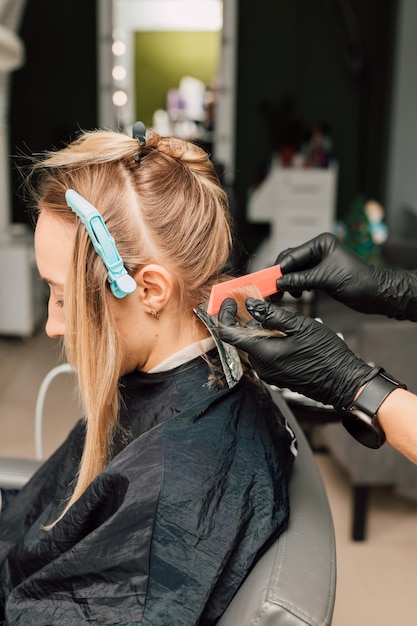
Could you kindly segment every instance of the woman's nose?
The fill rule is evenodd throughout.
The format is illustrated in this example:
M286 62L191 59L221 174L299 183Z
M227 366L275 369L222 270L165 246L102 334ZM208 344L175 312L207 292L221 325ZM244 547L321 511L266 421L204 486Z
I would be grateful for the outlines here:
M51 323L49 317L48 319L45 328L46 334L51 338L58 338L64 336L64 326Z
M48 318L45 327L46 334L51 338L58 338L64 336L65 332L65 318L63 309L52 309L56 305L50 301L48 307Z

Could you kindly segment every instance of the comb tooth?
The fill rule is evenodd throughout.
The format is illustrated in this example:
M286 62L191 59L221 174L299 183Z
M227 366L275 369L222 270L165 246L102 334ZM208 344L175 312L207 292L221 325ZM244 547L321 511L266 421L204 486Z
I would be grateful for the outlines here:
M269 296L277 291L276 285L276 281L282 274L279 264L262 270L220 283L213 286L211 292L207 308L207 314L212 315L217 314L224 299L231 295L231 291L239 287L243 287L254 283L259 289L263 297Z

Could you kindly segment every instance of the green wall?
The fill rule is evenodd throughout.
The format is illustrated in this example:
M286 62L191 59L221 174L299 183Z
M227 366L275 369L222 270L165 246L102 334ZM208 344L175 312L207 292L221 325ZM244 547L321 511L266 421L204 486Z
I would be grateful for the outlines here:
M220 45L220 32L156 32L135 32L135 83L136 119L140 119L147 125L151 125L153 112L159 108L166 109L166 95L169 89L178 88L180 79L185 75L192 76L201 80L208 85L218 73L218 65Z

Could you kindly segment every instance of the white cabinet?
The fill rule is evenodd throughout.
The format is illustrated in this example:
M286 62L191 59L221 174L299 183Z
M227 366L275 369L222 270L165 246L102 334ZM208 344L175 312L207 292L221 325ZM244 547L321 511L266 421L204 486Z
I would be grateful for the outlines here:
M11 236L0 238L0 335L9 335L26 337L32 335L46 315L46 292L44 286L40 281L36 267L32 234L15 237Z
M337 178L337 166L325 169L284 168L274 165L267 177L253 193L248 204L248 220L254 222L269 222L271 226L270 236L259 248L253 258L251 271L262 269L273 264L278 254L286 248L300 245L320 233L333 230L335 215L335 202Z

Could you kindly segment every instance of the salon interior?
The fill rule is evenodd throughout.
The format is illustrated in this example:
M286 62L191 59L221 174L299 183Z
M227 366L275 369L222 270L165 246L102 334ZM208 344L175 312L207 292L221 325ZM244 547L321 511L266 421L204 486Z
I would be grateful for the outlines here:
M199 143L209 151L229 197L237 243L234 252L235 272L242 274L272 266L279 252L329 230L370 263L396 268L417 269L417 127L416 120L417 5L414 0L264 0L259 3L248 0L73 0L0 0L0 484L3 461L42 460L57 448L81 414L74 390L74 374L66 367L59 342L44 335L47 295L37 276L33 247L33 231L21 192L19 162L24 156L63 146L81 129L104 127L131 133L132 124L139 119L162 134L179 136ZM318 501L312 507L329 506L331 524L322 528L313 559L325 567L313 573L330 608L322 619L313 612L307 620L291 621L279 616L267 624L332 624L336 626L408 626L416 623L417 575L417 468L387 445L372 451L350 438L333 410L287 390L280 390L304 435L324 490L326 502ZM285 299L285 304L320 319L338 333L365 361L382 365L417 393L417 325L353 312L320 293L308 291L299 299ZM287 605L300 603L312 591L298 582L295 573ZM288 559L306 569L300 545ZM318 522L308 510L299 523L307 528ZM335 548L320 550L321 540L330 546L335 538ZM233 621L236 626L257 621Z

